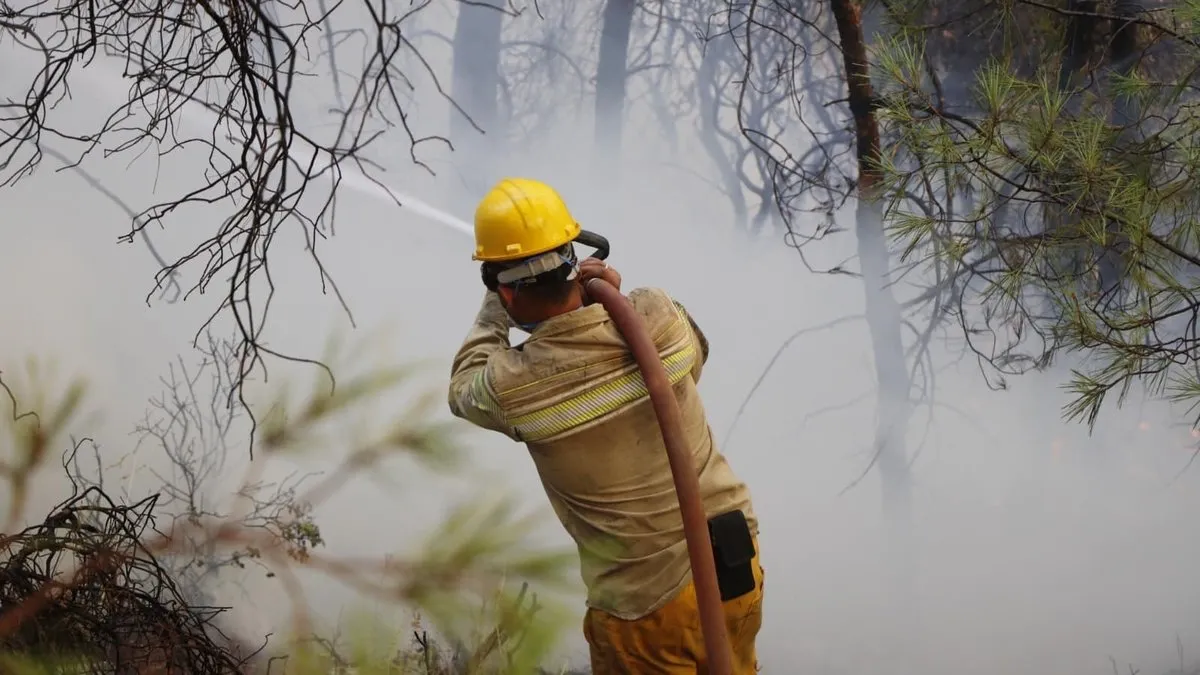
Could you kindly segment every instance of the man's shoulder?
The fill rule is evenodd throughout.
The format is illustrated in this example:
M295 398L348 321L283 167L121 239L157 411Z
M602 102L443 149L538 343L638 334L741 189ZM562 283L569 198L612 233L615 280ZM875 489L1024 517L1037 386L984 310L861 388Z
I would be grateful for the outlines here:
M666 290L656 287L641 287L631 290L626 296L634 306L644 313L655 310L673 310L676 304L674 299Z
M487 376L498 390L505 392L527 389L530 385L544 384L548 381L563 383L575 380L586 381L596 370L597 366L619 360L626 350L625 342L618 332L610 326L604 326L607 322L603 312L598 312L592 319L554 328L545 332L537 331L520 345L492 353L486 366Z
M672 296L665 290L658 287L640 287L630 290L627 295L631 300L638 299L646 299L657 298L670 300Z

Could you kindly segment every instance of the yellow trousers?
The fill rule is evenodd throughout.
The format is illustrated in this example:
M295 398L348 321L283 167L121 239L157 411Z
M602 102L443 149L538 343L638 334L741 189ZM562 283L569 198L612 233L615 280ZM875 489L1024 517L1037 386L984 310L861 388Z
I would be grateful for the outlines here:
M663 607L640 619L627 621L589 607L584 619L584 632L589 648L593 675L705 675L709 673L700 624L695 586L690 582L680 593ZM733 675L753 675L758 671L755 642L762 623L763 571L756 554L752 564L757 585L754 591L724 603L727 626L733 652Z

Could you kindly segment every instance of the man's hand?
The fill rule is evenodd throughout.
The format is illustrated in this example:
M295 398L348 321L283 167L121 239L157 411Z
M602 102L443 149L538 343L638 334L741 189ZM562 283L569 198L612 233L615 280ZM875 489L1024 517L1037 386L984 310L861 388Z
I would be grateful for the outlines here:
M621 275L604 261L593 258L588 258L580 261L578 269L578 280L583 289L585 304L591 304L592 300L587 294L587 283L590 279L599 278L611 284L619 291L621 286Z

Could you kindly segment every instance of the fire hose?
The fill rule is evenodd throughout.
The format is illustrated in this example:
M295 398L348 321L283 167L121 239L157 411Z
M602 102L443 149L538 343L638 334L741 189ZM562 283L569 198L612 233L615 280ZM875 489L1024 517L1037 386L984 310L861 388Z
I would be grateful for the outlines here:
M628 299L615 287L602 279L592 278L585 284L588 296L603 306L626 341L641 373L660 428L678 500L697 599L701 629L711 675L733 675L732 655L717 578L714 556L700 490L697 471L683 432L682 415L672 386L653 341L642 319ZM585 230L575 241L598 248L592 257L603 260L610 253L607 239Z

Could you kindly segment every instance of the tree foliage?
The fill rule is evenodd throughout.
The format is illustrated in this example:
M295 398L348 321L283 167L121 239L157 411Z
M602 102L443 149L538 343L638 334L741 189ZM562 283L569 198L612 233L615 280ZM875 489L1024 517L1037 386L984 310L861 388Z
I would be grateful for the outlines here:
M970 73L970 102L953 106L938 94L939 73L928 57L942 49L931 32L900 21L876 48L876 73L884 84L877 104L889 130L890 148L886 154L890 227L907 258L944 266L955 287L955 313L974 353L1002 376L1049 365L1060 353L1076 354L1067 416L1092 424L1110 392L1122 399L1136 383L1192 404L1200 400L1200 374L1196 365L1196 326L1200 313L1195 275L1198 258L1195 98L1189 81L1198 64L1194 31L1200 7L1187 1L1154 8L1118 2L1115 10L1030 1L1014 3L1022 10L998 15L997 30L1017 31L1023 21L1042 28L1046 46L1036 68L1013 67L1028 60L1029 43L1005 44ZM1107 37L1098 47L1080 48L1082 18L1091 32Z

